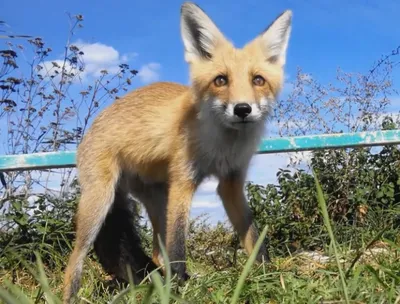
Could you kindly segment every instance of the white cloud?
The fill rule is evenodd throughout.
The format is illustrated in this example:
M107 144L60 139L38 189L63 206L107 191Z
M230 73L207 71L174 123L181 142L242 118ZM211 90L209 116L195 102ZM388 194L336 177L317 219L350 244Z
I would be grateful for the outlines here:
M148 83L158 81L160 77L160 71L161 67L160 63L152 62L144 65L139 69L138 76L143 83Z
M248 175L246 179L255 183L263 185L271 183L273 184L277 182L276 174L280 168L286 168L289 162L288 153L276 153L272 154L259 154L254 156L251 162Z
M106 70L110 73L116 73L119 69L118 65L122 63L127 63L131 58L136 56L138 54L127 54L121 55L116 49L111 46L106 45L101 43L93 43L91 44L82 42L78 42L74 44L84 53L83 58L85 65L85 69L84 73L87 75L92 75L96 77L100 76L102 70Z
M82 42L79 42L74 44L82 51L84 52L83 58L88 62L95 63L99 63L101 64L105 62L116 62L120 60L119 52L112 47L101 43L96 43L90 44Z
M202 183L198 188L197 192L201 193L202 194L211 194L216 193L216 189L218 185L218 180L215 178L210 178Z
M113 47L99 42L93 43L87 43L80 40L71 44L77 47L83 52L82 59L85 71L81 72L73 67L67 62L65 65L67 72L72 72L80 78L84 80L90 77L96 77L100 76L102 70L106 70L110 73L114 73L118 72L120 64L129 62L133 58L137 56L136 52L122 55ZM45 69L41 71L42 76L47 76L46 73L50 76L56 71L60 74L65 61L61 60L55 60L47 61L43 64Z
M198 200L200 201L195 200L192 204L192 208L220 208L221 206L221 204L219 202L215 201L208 201Z

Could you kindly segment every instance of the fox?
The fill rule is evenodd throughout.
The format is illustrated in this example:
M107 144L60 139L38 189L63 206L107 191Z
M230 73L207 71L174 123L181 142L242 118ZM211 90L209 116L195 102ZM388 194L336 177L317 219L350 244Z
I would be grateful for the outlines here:
M183 43L184 60L189 65L190 85L164 81L154 82L135 89L115 101L99 113L87 131L77 149L76 159L77 175L81 191L76 213L76 226L75 243L65 271L63 293L64 303L70 303L80 288L84 260L92 245L104 269L119 278L128 280L129 268L139 283L148 272L165 267L160 244L165 246L172 273L184 282L192 277L187 273L185 241L187 234L192 199L200 184L211 176L218 180L216 191L230 221L247 253L251 254L259 237L255 221L245 195L245 183L251 160L263 136L265 125L284 83L287 48L292 26L292 10L285 10L262 32L241 48L237 48L221 31L204 10L194 2L183 2L180 11L180 32ZM144 206L153 230L152 257L146 254L140 244L140 237L134 220L137 215L137 204ZM264 241L256 255L259 263L271 261Z

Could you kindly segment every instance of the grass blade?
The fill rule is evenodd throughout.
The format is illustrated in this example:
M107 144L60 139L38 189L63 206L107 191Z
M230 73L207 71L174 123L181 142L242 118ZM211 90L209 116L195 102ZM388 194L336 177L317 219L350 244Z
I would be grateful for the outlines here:
M60 303L61 304L61 300L54 295L51 291L46 275L44 270L44 266L42 262L42 260L39 254L35 252L35 253L37 260L37 268L39 272L37 278L40 283L42 289L43 289L46 299L46 301L50 304L56 304Z
M18 304L20 303L18 299L13 296L6 290L1 287L0 288L0 299L6 304Z
M166 274L165 281L166 281L163 298L162 299L162 304L169 304L171 285L171 270L170 263L167 252L162 241L160 237L160 235L157 235L160 248L163 257Z
M240 293L243 287L245 280L251 269L251 268L255 261L259 250L264 240L267 233L268 227L269 226L265 226L262 232L255 245L255 247L252 253L247 261L243 270L240 276L233 295L231 302L233 304L237 303L239 299Z
M333 231L331 226L326 204L320 184L318 178L316 174L313 169L313 171L315 178L314 178L316 186L317 192L317 197L318 201L326 227L328 231L329 237L330 237L334 252L336 262L339 272L342 288L344 295L346 304L350 303L348 292L345 279L345 275L340 264L340 262L336 244L336 240L334 236Z
M359 251L356 256L353 260L346 273L346 277L349 277L351 271L357 262L366 251L372 246L381 238L383 234L386 230L386 228L384 228L368 243L364 250L359 250Z
M29 300L29 299L20 288L10 282L10 281L7 280L2 283L15 295L13 295L6 290L1 287L0 288L0 299L4 300L6 304L7 303L29 304L33 303Z

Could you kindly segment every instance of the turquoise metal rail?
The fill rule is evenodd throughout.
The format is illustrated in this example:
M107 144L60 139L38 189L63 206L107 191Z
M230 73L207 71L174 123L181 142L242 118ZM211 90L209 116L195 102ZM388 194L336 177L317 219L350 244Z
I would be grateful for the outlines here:
M325 149L345 148L369 146L376 146L400 144L400 130L390 130L386 131L363 132L351 133L345 133L301 136L264 139L260 144L257 154L292 152L307 151ZM23 170L30 170L71 167L75 167L76 163L76 151L69 151L67 152L51 152L30 154L8 155L0 155L0 172Z

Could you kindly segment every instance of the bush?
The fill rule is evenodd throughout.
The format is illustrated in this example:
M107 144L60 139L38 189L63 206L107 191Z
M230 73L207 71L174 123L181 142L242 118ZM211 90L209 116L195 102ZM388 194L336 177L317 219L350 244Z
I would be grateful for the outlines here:
M21 261L34 262L36 258L34 252L35 251L39 252L46 266L51 268L55 267L57 263L63 264L70 251L70 247L74 237L74 216L76 208L76 198L66 199L60 199L42 195L36 197L34 206L24 199L14 199L10 201L7 209L7 213L0 218L1 222L5 223L0 234L0 257L1 265L7 268L14 268L18 266Z
M400 223L400 152L398 146L385 146L378 152L374 152L374 148L339 149L334 150L313 152L310 163L312 168L317 172L328 205L328 209L339 243L351 242L353 246L360 246L365 237L372 239L380 230L385 230L385 236L395 241ZM286 254L298 249L313 250L324 247L329 242L318 207L313 175L303 170L296 170L280 169L277 175L279 184L263 186L250 183L247 186L248 198L259 228L269 225L268 236L271 250L276 254ZM398 126L388 117L383 120L382 129L394 129Z

